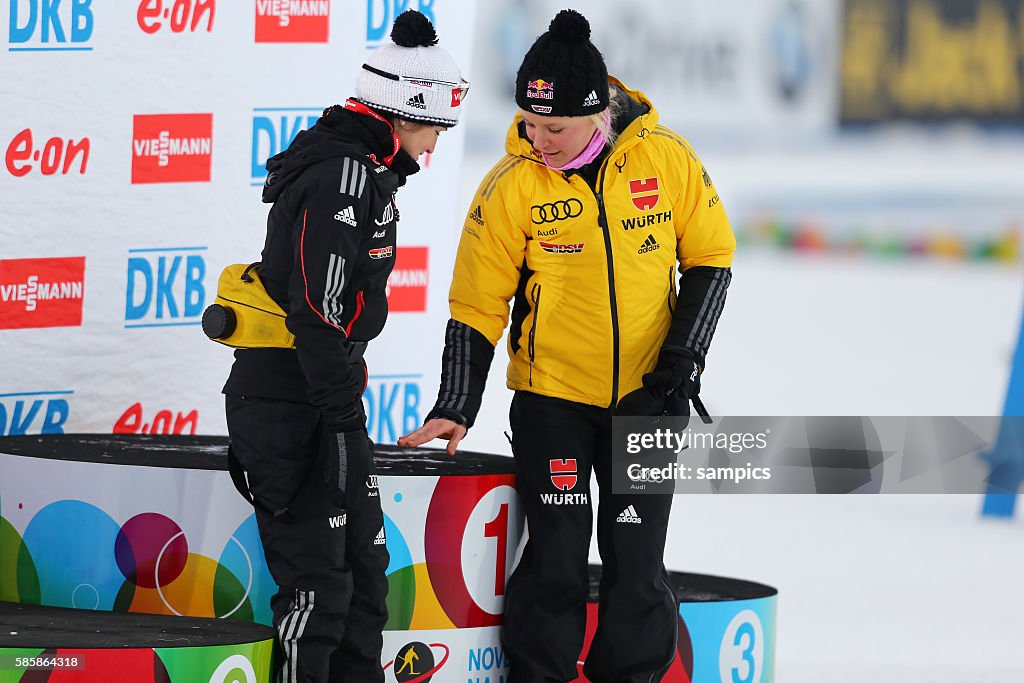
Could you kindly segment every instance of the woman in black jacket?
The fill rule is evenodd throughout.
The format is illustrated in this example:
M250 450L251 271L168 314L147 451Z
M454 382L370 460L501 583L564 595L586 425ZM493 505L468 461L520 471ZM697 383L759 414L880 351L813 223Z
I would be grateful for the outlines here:
M268 294L285 310L287 330L294 335L294 348L239 349L224 391L232 457L245 470L269 570L281 589L271 600L282 656L281 681L348 683L384 680L380 662L389 558L385 546L383 519L361 399L367 377L362 355L367 343L381 332L387 316L386 284L395 262L397 211L394 194L418 168L417 158L434 150L440 132L456 124L467 87L454 60L437 43L433 27L423 14L409 10L396 18L391 43L374 50L358 77L355 97L329 108L311 129L299 133L288 149L268 160L263 202L272 203L259 273Z

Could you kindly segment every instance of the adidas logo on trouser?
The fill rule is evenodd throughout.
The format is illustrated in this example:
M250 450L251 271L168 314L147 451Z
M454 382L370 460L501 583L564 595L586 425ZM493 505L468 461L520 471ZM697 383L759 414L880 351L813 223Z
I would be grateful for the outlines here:
M386 540L385 536L384 527L382 526L376 537L374 541L374 545L382 545L386 544Z
M633 505L629 505L626 509L622 511L616 519L616 522L623 523L631 523L640 524L642 521L638 515Z

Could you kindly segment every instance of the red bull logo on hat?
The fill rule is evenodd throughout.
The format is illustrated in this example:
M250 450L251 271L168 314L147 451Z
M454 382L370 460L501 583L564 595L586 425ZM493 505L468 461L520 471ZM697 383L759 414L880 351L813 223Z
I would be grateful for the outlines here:
M527 87L527 98L542 99L553 99L554 95L554 83L541 79L537 79L528 82Z

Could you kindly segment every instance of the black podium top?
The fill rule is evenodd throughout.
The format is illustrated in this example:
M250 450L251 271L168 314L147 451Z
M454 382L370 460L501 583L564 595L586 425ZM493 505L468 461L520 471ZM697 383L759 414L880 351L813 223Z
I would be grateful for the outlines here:
M124 648L189 647L244 644L270 640L275 636L272 628L263 625L237 620L98 611L0 602L0 648Z
M669 581L680 603L725 602L730 601L760 599L777 595L777 589L763 584L745 580L709 575L668 571ZM602 570L600 565L590 564L589 569L590 602L597 602L599 595L599 588Z
M227 436L88 434L55 435L0 437L0 453L5 454L60 460L142 466L213 470L227 470ZM374 449L377 474L385 476L445 476L499 474L514 474L513 458L498 455L459 451L455 457L449 456L443 449L402 447L388 444L377 444Z

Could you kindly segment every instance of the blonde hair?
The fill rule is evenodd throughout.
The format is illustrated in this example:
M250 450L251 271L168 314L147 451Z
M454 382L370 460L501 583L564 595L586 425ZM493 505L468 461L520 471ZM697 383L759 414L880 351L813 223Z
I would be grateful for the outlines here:
M619 90L613 86L609 86L609 104L607 108L601 112L588 116L591 120L604 136L608 147L613 147L619 134L615 129L614 125L616 120L621 113L623 108L619 95Z

